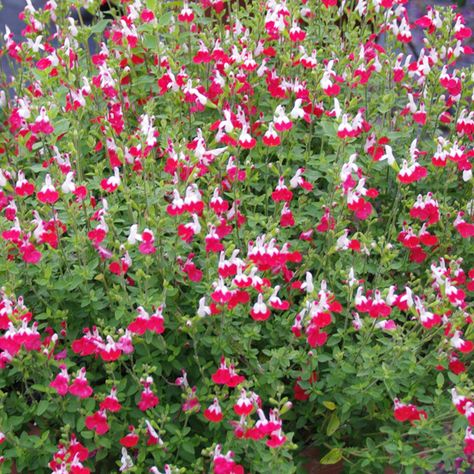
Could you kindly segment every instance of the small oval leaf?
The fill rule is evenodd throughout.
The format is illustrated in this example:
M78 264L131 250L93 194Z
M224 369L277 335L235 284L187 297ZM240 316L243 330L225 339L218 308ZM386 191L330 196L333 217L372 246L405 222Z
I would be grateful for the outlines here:
M336 413L335 412L331 414L327 428L327 435L330 436L338 429L340 425L340 421Z
M336 404L330 401L324 401L323 404L326 408L332 411L336 409Z
M342 459L342 449L340 448L334 448L326 454L320 461L320 464L326 465L339 463L338 462Z
M49 402L46 400L41 400L38 405L37 408L37 415L39 416L43 415L48 408L49 406Z

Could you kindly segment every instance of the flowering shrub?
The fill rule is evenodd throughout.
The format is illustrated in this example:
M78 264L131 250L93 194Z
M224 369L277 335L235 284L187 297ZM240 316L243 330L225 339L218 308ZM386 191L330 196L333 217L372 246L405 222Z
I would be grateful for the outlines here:
M304 447L317 446L325 465L343 460L347 472L382 472L386 465L406 472L443 466L449 472L473 462L474 390L470 360L473 350L472 294L474 290L474 212L472 167L474 127L473 69L456 70L456 59L473 53L466 43L472 32L454 8L429 8L422 18L408 19L405 1L261 0L242 2L212 0L190 3L144 0L122 1L113 19L100 18L87 27L75 2L48 0L41 11L25 6L23 40L17 43L7 29L2 55L10 62L16 78L4 78L0 115L0 271L3 287L0 303L0 450L6 470L83 474L91 472L212 472L216 474L302 472ZM424 31L424 47L418 57L407 49L413 27ZM100 2L88 0L85 7L94 13Z

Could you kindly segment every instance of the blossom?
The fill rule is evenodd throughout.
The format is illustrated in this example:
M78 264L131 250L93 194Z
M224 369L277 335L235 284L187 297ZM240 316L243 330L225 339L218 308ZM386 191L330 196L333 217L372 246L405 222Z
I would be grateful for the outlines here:
M217 303L223 304L228 303L232 295L231 293L225 284L224 280L221 276L216 284L215 282L215 289L213 293L211 294L211 298Z
M263 295L260 293L257 298L257 301L253 306L250 312L251 318L257 321L264 321L268 319L270 317L271 313L267 306L263 301Z
M465 221L463 217L464 213L462 211L458 213L458 214L455 221L454 222L454 226L458 232L461 236L461 237L466 238L473 237L474 235L474 223L470 223Z
M464 452L466 456L470 456L470 455L474 454L474 434L472 431L471 427L467 427L466 429L464 441L465 445L464 448Z
M52 183L51 177L48 173L45 178L45 182L41 189L37 194L38 200L44 203L54 205L59 198L59 194Z
M132 459L128 454L126 447L122 447L121 454L122 452L121 459L121 464L119 470L120 472L124 472L127 471L134 466L133 460Z
M411 404L406 404L399 401L397 397L394 400L394 416L396 420L401 422L410 421L413 425L413 421L421 420L422 417L426 419L428 417L426 412L424 410L418 409L415 405Z
M100 408L101 410L105 410L111 412L117 412L121 410L122 406L119 401L117 397L117 390L114 386L110 392L110 393L104 400L100 402Z
M285 310L289 309L290 305L288 301L284 301L282 300L277 296L280 289L280 285L277 285L269 299L269 303L270 305L273 309L285 311Z
M474 350L474 343L471 341L466 340L462 339L462 332L460 331L455 331L453 336L451 337L450 342L451 346L463 353L469 353Z
M109 193L111 193L115 191L121 183L120 172L119 168L117 167L113 168L114 175L108 178L104 178L101 182L101 186L103 190Z
M282 228L289 227L293 227L295 224L295 222L293 214L290 208L288 203L285 203L282 209L281 214L280 221L280 225Z
M129 428L129 433L120 439L120 443L123 447L127 448L131 448L135 447L138 443L139 441L139 437L137 433L136 434L135 429L132 425Z
M54 128L51 123L47 114L45 107L41 107L39 115L36 118L34 123L31 127L32 132L36 134L42 133L49 134L53 133Z
M212 404L205 410L203 414L206 419L213 423L217 423L221 421L223 418L222 410L221 409L217 398L215 398Z
M164 319L162 314L163 306L159 306L157 310L150 316L142 307L137 307L138 316L133 322L129 324L128 328L131 332L139 335L143 335L147 331L155 332L157 334L162 334L164 331Z
M256 143L256 139L250 135L248 126L246 125L242 130L242 131L239 137L239 143L242 148L247 149L251 149L255 147Z
M302 380L302 377L298 377L293 386L294 399L300 401L305 401L309 399L310 397L310 393L306 390L302 388L299 382L303 381ZM318 380L318 376L316 372L312 372L311 374L308 382L312 385L313 384Z
M224 455L222 454L220 445L217 445L214 451L213 456L213 474L244 474L244 470L242 466L238 464L234 461L234 454L230 451Z
M231 388L235 387L245 381L245 377L237 374L233 365L227 368L226 362L224 356L221 359L220 365L216 372L211 377L213 382L220 385L226 385Z
M265 145L271 147L275 147L280 145L281 144L281 140L276 131L274 127L274 124L271 122L268 129L265 133L262 140Z
M29 196L33 194L35 189L35 185L27 180L26 179L24 174L21 170L18 172L17 181L15 187L15 193L20 196Z
M187 23L191 23L194 19L194 14L192 10L186 2L181 11L178 15L178 21Z
M150 229L145 229L142 233L140 238L141 242L138 247L139 252L146 255L150 254L154 254L156 252L156 248L154 244L155 239L154 234Z
M118 345L109 334L106 338L106 344L99 348L99 353L101 357L104 362L111 362L117 360L121 356L122 352L119 343Z
M86 368L81 368L76 377L72 382L69 388L69 393L80 398L87 398L91 396L93 392L93 390L90 386L86 378Z
M109 431L110 427L107 421L107 416L105 410L101 409L92 415L87 416L85 420L85 425L89 430L94 431L99 435L104 435Z
M159 399L153 392L150 387L154 380L150 377L147 377L147 379L141 382L144 388L140 396L140 400L138 404L138 408L142 411L147 411L147 410L155 407L159 403Z
M55 389L58 394L62 396L66 395L69 389L69 381L70 377L68 373L67 369L65 365L60 365L60 372L50 384L49 386Z
M276 448L280 447L286 442L287 438L283 434L280 428L279 430L272 432L269 438L266 442L266 445L271 448Z
M237 401L234 405L233 408L235 413L240 416L244 415L246 416L250 414L253 410L254 406L250 398L248 397L245 389L241 389L241 394Z

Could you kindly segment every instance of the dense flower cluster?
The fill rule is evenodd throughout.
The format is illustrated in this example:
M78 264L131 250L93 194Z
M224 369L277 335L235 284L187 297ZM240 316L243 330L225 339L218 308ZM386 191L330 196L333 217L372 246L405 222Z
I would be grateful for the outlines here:
M302 472L302 446L314 445L321 451L323 465L349 459L351 472L382 472L387 464L410 472L472 464L474 452L474 387L472 383L474 262L474 204L472 166L474 134L473 69L458 69L456 60L473 53L468 44L472 31L455 8L428 8L425 16L409 20L405 0L282 0L166 2L155 0L121 0L110 19L97 17L91 26L85 26L80 5L94 12L99 2L47 1L40 11L28 1L22 15L25 25L20 42L7 28L1 55L11 63L15 78L3 77L5 90L0 91L0 269L3 285L0 295L0 449L6 466L56 474L100 472L212 472L216 474ZM420 54L406 54L415 27L425 36ZM450 389L456 410L450 408Z

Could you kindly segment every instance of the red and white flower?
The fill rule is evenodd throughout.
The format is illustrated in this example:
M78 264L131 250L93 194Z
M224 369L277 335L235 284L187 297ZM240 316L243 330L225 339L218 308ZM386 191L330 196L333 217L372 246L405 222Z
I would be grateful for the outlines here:
M223 417L222 411L217 398L214 398L214 400L212 404L205 410L203 414L206 419L213 423L217 423L221 421L222 421Z
M240 396L236 402L233 407L235 413L240 416L249 416L254 409L254 405L251 399L247 395L246 389L242 389Z
M251 317L256 321L263 321L267 320L270 316L271 312L266 305L263 300L263 295L260 293L257 298L257 301L253 306L250 312Z
M51 178L49 174L47 174L43 185L41 189L37 194L38 200L44 203L54 205L59 198L59 194L53 184Z
M73 381L69 387L69 393L80 398L87 398L91 396L93 392L92 388L89 384L86 377L86 368L81 368L76 377Z

